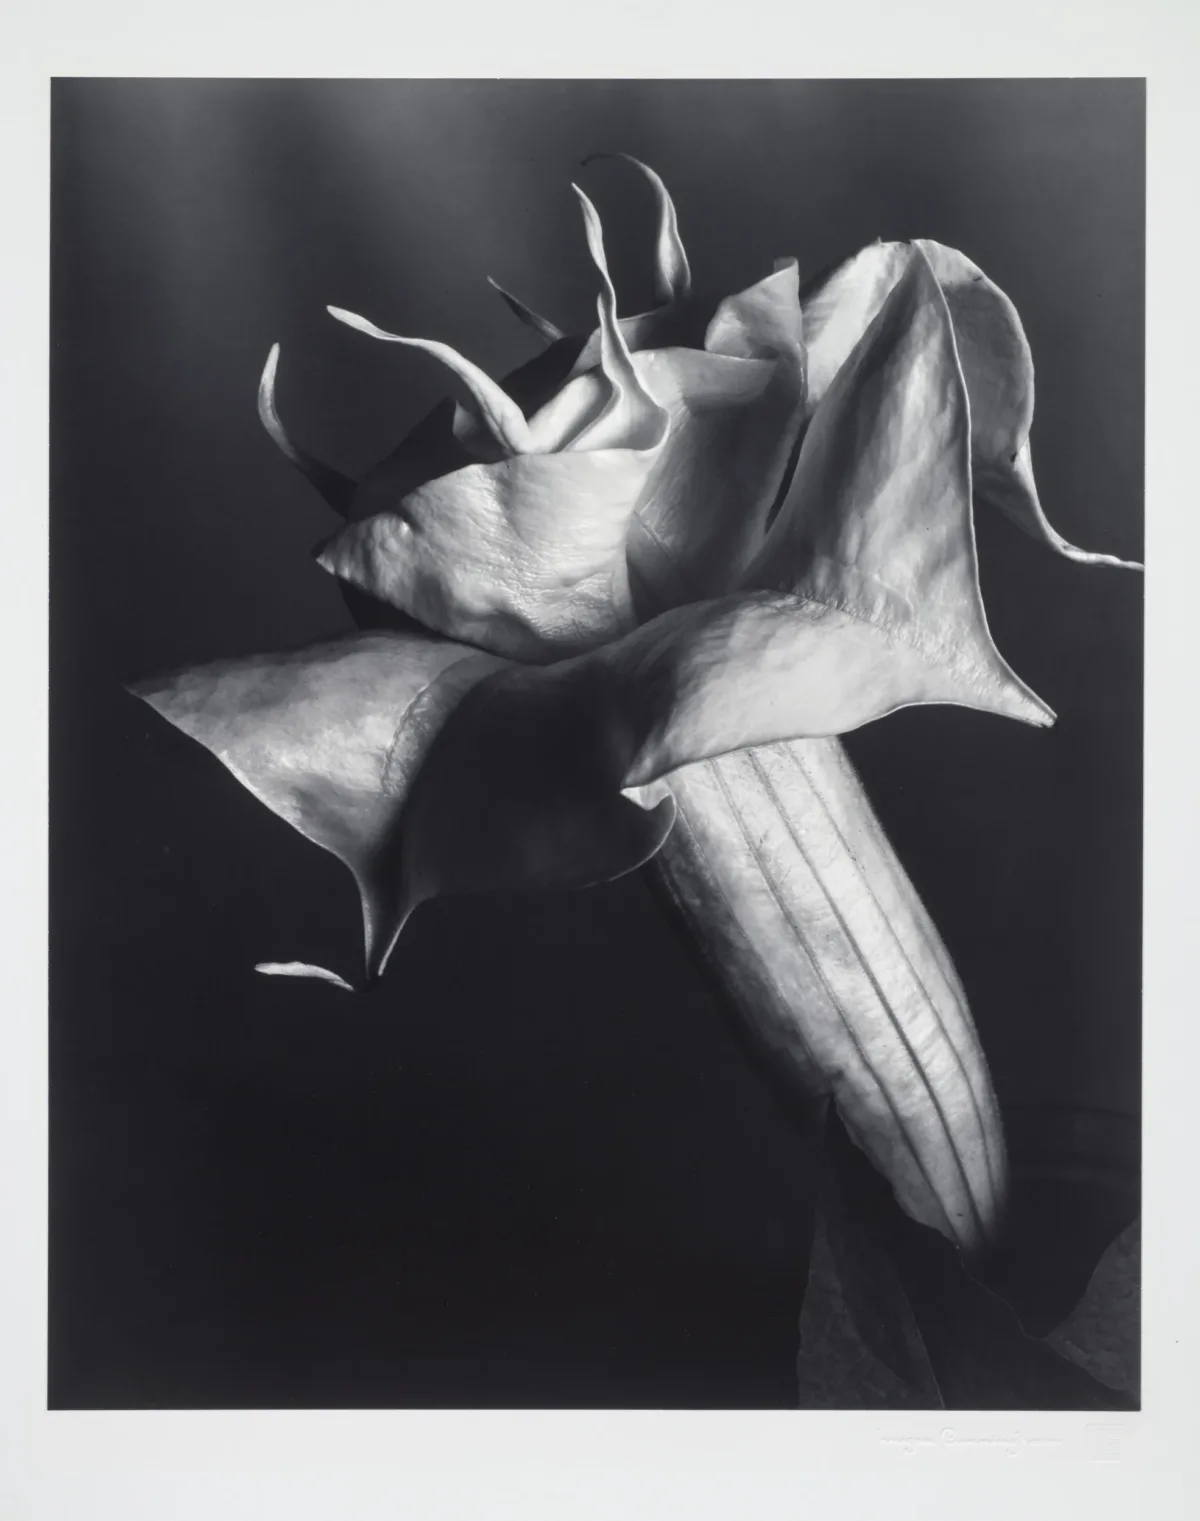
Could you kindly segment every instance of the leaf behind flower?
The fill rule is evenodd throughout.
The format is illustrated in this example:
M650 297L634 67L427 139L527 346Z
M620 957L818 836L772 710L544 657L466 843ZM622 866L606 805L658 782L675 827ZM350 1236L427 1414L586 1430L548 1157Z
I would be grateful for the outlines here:
M1129 1410L1134 1404L1126 1392L1110 1388L1042 1341L1025 1334L1011 1308L972 1276L957 1251L942 1236L906 1217L831 1112L827 1123L820 1209L823 1233L837 1244L831 1252L817 1252L816 1305L802 1311L800 1352L797 1364L801 1403L826 1408L915 1408L1037 1410ZM815 1376L830 1369L833 1379Z

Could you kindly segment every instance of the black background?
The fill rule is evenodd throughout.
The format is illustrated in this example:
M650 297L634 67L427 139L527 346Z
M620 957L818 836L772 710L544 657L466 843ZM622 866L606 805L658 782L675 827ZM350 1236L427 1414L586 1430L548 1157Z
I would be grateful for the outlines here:
M490 273L569 330L588 325L595 287L568 184L586 152L620 148L653 163L672 189L697 278L734 290L794 252L805 276L876 237L927 236L963 249L1015 299L1039 367L1034 453L1044 504L1059 530L1087 547L1141 557L1145 95L1141 82L367 82L57 81L53 128L51 1404L58 1407L237 1405L768 1405L794 1402L793 1363L813 1185L811 1147L758 1078L640 878L572 896L444 902L424 908L405 933L383 989L366 999L252 973L256 959L306 959L352 971L359 955L357 901L347 873L243 792L218 764L121 691L121 681L184 662L283 646L350 626L336 586L309 559L331 516L259 430L253 394L270 342L281 341L280 407L295 437L353 476L384 454L442 393L433 361L365 340L323 315L330 301L397 331L441 338L500 374L536 349L484 282ZM959 710L910 709L852 736L851 754L963 974L1005 1105L1136 1117L1139 1102L1141 578L1061 562L1001 521L978 523L984 594L997 645L1060 717L1048 733ZM602 213L623 312L649 305L650 197L632 171L601 163L584 174Z

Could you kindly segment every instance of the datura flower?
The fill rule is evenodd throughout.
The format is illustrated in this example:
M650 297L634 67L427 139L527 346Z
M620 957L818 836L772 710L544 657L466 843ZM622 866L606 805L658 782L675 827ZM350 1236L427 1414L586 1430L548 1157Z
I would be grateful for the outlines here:
M619 319L597 212L577 189L599 285L597 328L573 340L502 292L549 347L501 385L443 343L396 336L338 307L331 315L372 338L419 349L451 370L459 390L362 481L354 484L292 444L275 410L276 346L263 374L258 405L267 431L346 520L318 551L318 563L342 582L362 631L290 652L215 663L143 682L132 690L218 757L263 803L350 868L363 901L367 980L378 979L412 910L437 894L587 886L652 862L734 1002L775 1059L810 1092L831 1094L847 1127L913 1216L973 1250L995 1233L1005 1198L1005 1152L997 1102L965 995L945 950L835 737L910 704L950 703L1046 726L1054 714L1009 668L992 641L979 592L973 504L995 507L1057 552L1086 563L1122 563L1072 548L1050 528L1037 498L1028 446L1034 384L1028 344L1013 304L962 254L932 242L874 243L802 294L795 260L782 260L758 284L713 303L695 294L672 203L659 178L638 161L658 205L655 309ZM296 961L259 970L349 981Z

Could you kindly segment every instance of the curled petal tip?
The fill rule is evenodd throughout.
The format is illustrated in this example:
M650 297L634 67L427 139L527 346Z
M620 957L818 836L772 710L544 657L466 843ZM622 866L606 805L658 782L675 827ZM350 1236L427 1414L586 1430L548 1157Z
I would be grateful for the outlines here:
M281 345L276 341L270 348L258 385L257 406L259 419L268 435L288 460L311 481L329 506L345 517L355 489L354 483L340 473L293 443L279 416L276 403L275 388Z
M1119 557L1103 553L1086 551L1068 545L1060 551L1066 558L1076 563L1093 566L1123 569L1144 573L1145 567L1143 562L1122 559Z
M385 330L361 316L331 305L325 308L334 318L374 338L423 351L447 366L467 388L482 420L501 449L508 455L527 453L533 447L528 426L520 408L498 383L479 367L450 346L435 340L402 336Z
M613 159L623 161L635 167L647 180L653 192L658 210L658 228L655 253L655 293L660 304L669 305L687 298L691 289L691 276L689 262L679 233L676 209L663 181L656 171L635 156L624 152L601 152L589 155L581 162L584 167L598 159Z

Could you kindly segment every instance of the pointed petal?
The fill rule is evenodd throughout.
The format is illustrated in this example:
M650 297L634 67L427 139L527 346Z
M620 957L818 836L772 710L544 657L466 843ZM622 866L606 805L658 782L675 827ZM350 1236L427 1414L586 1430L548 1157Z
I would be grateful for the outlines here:
M350 501L355 491L355 483L293 444L279 417L276 404L275 389L280 347L276 342L269 352L258 388L258 414L264 428L286 458L311 481L330 507L343 517L347 516Z
M563 338L564 334L558 327L547 319L542 317L506 290L489 275L488 282L494 288L517 318L527 327L537 334L547 346Z
M428 353L446 365L466 386L481 418L505 453L517 455L528 452L531 444L525 419L521 409L491 377L448 345L432 340L404 337L387 332L361 316L330 305L326 310L339 321L374 338L416 348Z
M410 908L402 899L394 856L397 827L409 786L433 734L464 691L499 664L479 652L430 637L361 633L291 652L211 663L139 682L129 688L166 719L212 752L258 799L307 838L336 856L353 872L362 898L368 975L376 974Z
M927 239L915 245L877 242L847 261L802 296L809 361L809 416L816 410L839 369L907 267L913 245L923 250L944 293L951 315L971 410L976 497L1006 514L1025 531L1059 553L1080 563L1140 566L1074 548L1050 526L1037 499L1027 447L1034 406L1034 372L1028 341L1013 302L962 253Z
M746 290L725 298L718 307L706 331L704 347L708 352L750 358L802 355L803 325L799 294L798 265L794 258L776 262L774 272Z
M787 589L867 620L941 668L965 703L1039 723L1049 712L1013 674L991 641L980 595L971 506L970 413L947 305L927 260L919 249L911 252L907 269L839 370L805 437L793 481L759 559L747 575L747 585Z
M575 450L619 447L645 449L657 447L666 434L667 420L663 411L645 388L635 368L619 326L615 292L608 271L600 219L588 197L577 186L573 186L582 209L588 245L603 284L598 305L600 341L600 369L610 388L611 399L603 411L570 445Z
M649 183L654 193L658 214L658 225L655 248L655 268L654 285L656 299L664 305L685 299L691 291L691 277L687 256L679 233L676 210L664 183L657 173L643 162L626 153L595 153L584 159L584 167L595 161L608 159L623 160L638 169Z

